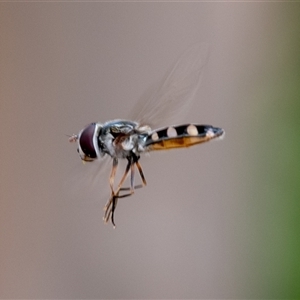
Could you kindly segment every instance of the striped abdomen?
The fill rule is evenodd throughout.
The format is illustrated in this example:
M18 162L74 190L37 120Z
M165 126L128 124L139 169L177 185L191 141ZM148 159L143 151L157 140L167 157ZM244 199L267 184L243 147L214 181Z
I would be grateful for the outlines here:
M160 129L154 131L147 137L145 145L149 150L163 150L175 148L188 147L201 143L206 142L214 138L220 137L224 134L224 130L220 128L215 127L208 125L187 124L185 125L181 125L168 127Z

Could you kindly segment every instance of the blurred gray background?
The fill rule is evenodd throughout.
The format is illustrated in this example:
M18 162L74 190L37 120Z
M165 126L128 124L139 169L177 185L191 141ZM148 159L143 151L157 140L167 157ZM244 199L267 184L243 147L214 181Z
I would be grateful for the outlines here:
M24 3L0 3L0 129L1 152L0 185L0 298L298 298L300 294L299 157L300 31L300 3L223 3L87 2L46 2ZM183 51L196 42L210 43L210 54L199 91L185 121L224 127L226 139L187 149L155 153L140 159L149 185L131 197L120 200L116 214L116 230L102 222L103 208L109 194L108 183L110 163L99 166L82 165L74 145L69 144L66 135L76 133L89 122L127 117L137 101L148 88L163 77Z

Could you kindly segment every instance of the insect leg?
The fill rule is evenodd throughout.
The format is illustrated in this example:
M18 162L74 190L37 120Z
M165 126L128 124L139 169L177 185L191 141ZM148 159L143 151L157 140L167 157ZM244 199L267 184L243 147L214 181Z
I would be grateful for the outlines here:
M106 205L105 204L104 211L105 211L103 219L106 224L111 217L112 224L115 226L114 219L114 212L117 205L118 199L119 198L117 194L113 194L115 193L113 191L112 193L109 200Z
M117 167L118 161L115 157L113 161L113 166L110 178L110 184L112 192L109 200L105 206L104 209L105 213L104 214L104 221L107 223L110 217L113 224L115 227L114 220L114 212L116 208L119 196L119 191L127 176L130 168L132 164L132 160L128 158L128 163L125 170L124 174L120 182L116 191L113 190L113 185L116 171Z
M143 173L142 168L139 162L137 161L136 160L136 165L139 171L139 173L141 177L144 187L145 185L146 187L147 183L145 179L145 177Z
M108 202L105 206L104 208L105 212L103 219L106 224L110 218L111 220L111 221L114 227L115 227L114 218L114 212L117 205L118 199L118 197L112 193L112 194Z
M118 198L123 198L132 195L134 193L134 189L143 187L143 185L140 185L134 186L134 181L135 167L135 163L132 163L130 167L130 173L131 171L130 178L130 187L126 187L124 188L120 186L119 185L118 194ZM120 195L119 194L120 190L121 191L129 191L131 192L126 194Z
M109 180L109 182L111 190L111 196L110 198L104 207L105 214L103 218L105 222L107 222L111 214L111 205L113 204L114 190L113 192L114 186L114 181L117 168L118 164L118 160L117 158L113 158L113 164Z
M134 193L134 189L143 187L147 184L143 173L142 168L138 161L139 157L132 153L132 155L127 158L128 162L124 173L115 192L113 189L113 185L116 171L118 162L118 160L114 158L113 166L110 178L110 184L112 192L111 196L109 200L104 209L105 211L104 218L103 218L106 223L110 218L112 223L115 227L114 218L114 212L116 208L119 198L124 198L130 196ZM134 186L134 182L135 166L137 167L142 180L142 184ZM126 188L121 188L128 175L130 169L130 187ZM126 194L120 195L120 191L131 191Z
M132 167L132 161L131 157L126 158L128 159L128 162L123 176L120 181L118 185L118 187L115 193L115 195L119 195L118 194L122 186L128 175L129 169L133 168Z
M122 188L122 186L123 182L119 184L118 194L119 194L119 191L130 190L130 193L129 193L122 195L118 195L118 197L121 198L129 196L133 194L135 188L134 183L135 165L139 158L139 156L138 156L132 152L130 156L127 157L128 161L130 161L130 172L131 170L130 179L130 187L128 188Z
M118 160L117 158L113 158L113 164L109 180L109 182L111 190L111 196L110 198L104 207L105 214L103 218L106 223L108 221L111 214L111 207L113 203L114 199L113 200L114 194L114 182L117 168L118 164Z
M118 160L117 158L113 158L113 164L110 176L109 183L110 181L110 187L113 194L113 188L115 176L118 164Z
M132 166L133 168L135 164L139 172L140 176L142 180L142 184L141 184L134 186L133 185L133 189L136 189L141 188L147 185L147 183L145 177L143 173L142 168L139 162L138 163L139 157L135 155L133 156L134 162L134 164ZM120 188L120 191L127 191L132 189L132 185L131 187ZM131 195L130 193L129 195ZM123 196L125 196L124 194Z
M123 191L127 191L131 190L131 187L123 187L125 188L120 188L120 192ZM140 185L135 185L134 188L134 190L137 189L144 187L144 185L142 184L138 184ZM121 196L118 197L121 198ZM130 193L129 195L131 195Z
M130 169L131 169L130 180L130 193L133 194L134 192L134 181L135 167L135 163L132 163Z
M112 203L111 214L111 221L114 227L115 227L114 218L114 212L116 208L118 200L118 196L117 198L114 194L113 197Z

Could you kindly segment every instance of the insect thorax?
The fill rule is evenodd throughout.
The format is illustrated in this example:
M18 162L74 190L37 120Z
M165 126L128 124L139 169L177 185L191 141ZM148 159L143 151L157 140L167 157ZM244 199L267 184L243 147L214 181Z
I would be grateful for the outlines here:
M109 155L112 157L121 158L125 158L131 155L131 151L137 155L144 150L144 145L146 138L147 133L143 129L139 131L138 123L130 121L122 120L116 120L105 123L99 133L99 145L100 151Z

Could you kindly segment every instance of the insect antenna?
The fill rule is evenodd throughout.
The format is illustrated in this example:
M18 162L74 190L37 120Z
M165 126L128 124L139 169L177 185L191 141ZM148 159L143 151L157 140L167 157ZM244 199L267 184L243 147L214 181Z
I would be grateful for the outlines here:
M68 139L70 143L76 142L78 139L78 135L73 134L73 135L64 134L68 137L70 138Z

